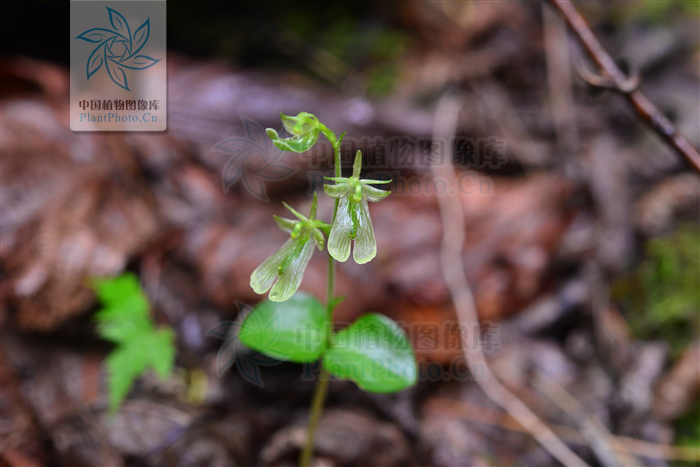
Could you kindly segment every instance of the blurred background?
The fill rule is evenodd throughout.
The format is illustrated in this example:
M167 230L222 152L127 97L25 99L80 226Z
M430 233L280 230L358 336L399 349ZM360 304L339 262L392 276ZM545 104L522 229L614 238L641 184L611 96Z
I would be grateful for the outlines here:
M378 244L378 257L362 267L348 261L337 268L337 290L348 297L335 312L341 323L373 310L384 313L405 325L423 371L417 387L392 395L367 395L349 381L333 381L316 442L317 465L558 465L507 412L490 400L466 372L455 312L439 261L442 226L430 163L441 160L451 137L458 179L470 182L450 197L462 205L467 225L462 260L482 322L494 344L486 356L497 374L570 448L592 465L620 465L620 456L648 466L700 465L700 186L697 175L640 120L620 95L588 85L579 74L597 73L548 2L422 1L369 2L168 1L168 130L163 133L72 133L68 125L69 2L31 0L2 4L0 83L1 114L0 261L2 349L0 387L0 461L3 466L56 465L294 465L299 452L313 385L300 365L281 363L260 367L263 388L251 383L235 366L217 377L217 353L223 342L205 332L262 299L249 288L250 272L285 241L271 215L284 215L283 200L303 211L329 168L330 146L324 141L307 154L253 152L244 157L215 148L229 137L260 143L260 128L280 128L279 113L311 112L336 133L348 131L345 155L362 148L370 175L393 177L394 196L370 207ZM612 56L640 74L641 89L697 148L700 142L700 4L696 1L594 1L576 3ZM105 360L113 346L98 337L92 315L99 307L87 279L135 272L152 304L153 320L176 330L176 371L164 381L148 373L139 379L115 417L108 414ZM322 299L326 285L325 257L316 254L300 287ZM441 129L438 112L446 98L460 107L455 133ZM319 215L328 217L332 204L321 198ZM551 385L536 384L538 374L546 374Z

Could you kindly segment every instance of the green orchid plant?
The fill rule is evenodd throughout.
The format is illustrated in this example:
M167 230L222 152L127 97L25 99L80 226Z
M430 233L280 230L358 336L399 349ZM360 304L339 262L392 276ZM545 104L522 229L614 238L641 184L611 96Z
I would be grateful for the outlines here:
M282 138L273 128L266 130L274 145L282 150L299 153L305 152L317 143L322 133L333 146L335 176L325 178L331 183L324 185L324 193L336 201L330 224L317 219L318 196L314 194L308 217L283 203L296 219L289 219L275 216L276 225L291 236L284 244L253 271L250 281L251 288L258 294L269 293L269 300L262 301L241 324L239 339L244 345L273 358L301 363L321 362L320 376L313 397L305 445L300 458L300 465L309 466L312 458L314 433L321 414L330 376L352 380L363 390L378 393L392 393L411 387L416 383L418 373L414 353L402 328L388 317L375 313L366 314L344 329L334 333L332 326L332 313L343 297L336 297L334 290L335 265L348 259L352 250L354 261L364 265L377 255L377 247L367 202L377 202L389 196L390 192L372 186L392 181L361 179L362 153L357 151L351 177L342 177L340 147L345 132L338 137L312 114L303 111L296 116L281 115L283 126L290 136ZM328 250L328 285L325 305L309 294L298 292L305 270L315 249L321 251Z

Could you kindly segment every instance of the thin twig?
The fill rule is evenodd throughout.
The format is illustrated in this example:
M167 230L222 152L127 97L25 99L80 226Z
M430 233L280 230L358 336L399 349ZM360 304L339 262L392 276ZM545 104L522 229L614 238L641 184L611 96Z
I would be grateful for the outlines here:
M544 37L549 91L549 102L551 109L552 117L556 131L556 140L559 147L563 149L566 154L571 153L578 146L579 140L575 111L570 57L567 26L563 19L545 5L542 4Z
M513 393L499 381L491 369L479 343L479 320L473 296L462 264L462 251L465 239L465 219L460 197L438 196L443 228L443 235L440 256L442 272L449 288L460 326L464 331L462 348L467 365L485 394L511 414L553 457L566 466L584 466L589 465L573 452L544 422ZM461 101L454 96L446 95L440 101L437 107L433 134L436 138L445 136L449 140L455 137L458 118L462 107ZM446 162L430 166L434 177L446 180L449 186L457 187L451 144L447 144Z
M590 57L611 82L614 89L625 97L640 117L665 141L675 149L696 171L700 174L700 153L676 128L672 122L636 87L630 88L629 84L630 80L605 50L586 21L570 0L547 0L564 18L580 43Z
M432 397L423 408L426 412L478 422L520 433L528 433L512 416L504 412L484 407L459 400L454 400L437 397ZM656 459L675 460L691 462L700 462L700 449L688 446L675 446L650 442L634 438L612 435L614 439L632 453L638 456ZM578 429L570 426L550 423L547 425L561 438L572 444L588 446L588 442Z
M623 444L618 442L604 425L596 418L585 410L582 404L555 381L541 372L537 372L534 382L534 386L549 398L572 418L578 426L583 437L587 439L589 445L598 458L602 465L607 467L639 465L639 461L630 454Z

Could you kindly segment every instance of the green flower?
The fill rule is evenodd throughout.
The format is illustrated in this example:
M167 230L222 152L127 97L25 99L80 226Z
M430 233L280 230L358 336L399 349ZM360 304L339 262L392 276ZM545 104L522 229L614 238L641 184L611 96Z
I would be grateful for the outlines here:
M269 128L265 130L267 134L278 148L285 151L290 151L300 153L307 151L318 141L320 133L327 128L314 115L306 112L301 112L295 117L280 114L283 125L287 132L292 136L288 138L281 138L278 134L276 130Z
M299 213L284 202L284 206L296 216L298 220L283 218L274 216L276 222L283 231L290 233L290 237L277 252L273 254L254 270L251 276L250 285L256 293L263 294L270 290L269 300L280 302L289 299L297 290L302 280L305 270L312 255L314 245L321 251L325 245L323 231L327 232L330 226L323 222L315 219L317 210L317 197L315 193L308 218Z
M353 259L359 264L367 263L376 256L376 242L369 213L368 201L377 202L389 196L390 191L382 190L368 185L371 184L389 184L391 180L377 180L359 179L362 162L362 153L358 150L353 167L353 174L351 178L339 177L326 177L327 180L335 181L335 185L325 185L324 190L327 195L333 198L339 198L337 213L330 232L328 243L328 250L331 256L338 261L343 262L347 260L350 254L351 243L354 239Z

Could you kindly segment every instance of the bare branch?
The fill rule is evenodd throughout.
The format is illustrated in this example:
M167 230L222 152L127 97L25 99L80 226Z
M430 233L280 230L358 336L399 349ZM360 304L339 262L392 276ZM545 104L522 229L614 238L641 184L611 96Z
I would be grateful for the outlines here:
M639 460L635 459L621 442L615 438L599 420L586 411L585 407L574 397L555 381L543 373L538 371L534 383L535 387L551 399L554 403L571 416L578 426L581 433L603 466L611 467L613 466L640 465Z
M636 87L629 87L630 80L605 50L586 21L570 0L547 0L564 18L589 56L609 80L612 88L624 96L637 113L659 136L671 146L700 174L700 153L676 128L672 122Z

